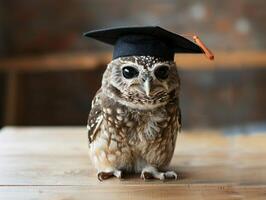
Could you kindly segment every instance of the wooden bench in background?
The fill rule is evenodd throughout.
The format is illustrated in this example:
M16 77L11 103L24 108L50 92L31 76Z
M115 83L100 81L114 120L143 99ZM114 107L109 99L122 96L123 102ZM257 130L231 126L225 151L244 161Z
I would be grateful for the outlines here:
M100 85L101 75L106 65L111 59L110 53L91 54L83 53L82 54L60 55L47 55L28 57L0 59L0 71L6 78L6 84L5 94L1 93L4 97L3 111L4 125L80 125L86 122L86 116L89 111L90 100ZM220 126L234 124L262 121L266 119L266 113L262 111L266 109L266 96L265 92L266 86L266 52L217 52L215 55L215 61L210 61L206 59L201 55L176 55L175 59L177 63L181 74L182 82L182 96L185 100L181 101L184 115L184 120L188 127L195 125L211 126L216 125ZM236 109L233 114L229 111ZM220 111L225 111L226 115Z

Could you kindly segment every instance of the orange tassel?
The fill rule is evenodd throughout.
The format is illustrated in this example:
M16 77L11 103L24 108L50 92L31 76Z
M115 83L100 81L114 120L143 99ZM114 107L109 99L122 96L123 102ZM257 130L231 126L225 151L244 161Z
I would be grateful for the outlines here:
M182 34L182 36L187 37L192 37L194 41L204 52L204 53L208 59L213 60L214 60L214 55L206 46L200 39L197 35L192 34L188 33L189 34Z
M193 38L196 43L204 52L208 59L209 58L210 60L214 60L214 55L206 46L200 39L198 36L194 35Z

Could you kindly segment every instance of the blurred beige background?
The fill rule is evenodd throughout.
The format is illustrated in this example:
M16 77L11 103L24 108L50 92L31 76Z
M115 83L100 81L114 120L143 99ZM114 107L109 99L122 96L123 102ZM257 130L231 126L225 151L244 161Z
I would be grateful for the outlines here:
M178 56L176 62L180 65L180 72L182 84L181 104L184 128L204 128L215 127L240 129L245 132L255 129L266 129L266 82L265 41L266 27L265 23L266 15L266 1L258 0L213 1L169 0L131 0L63 0L16 0L8 1L0 0L0 112L0 126L11 125L85 125L90 106L90 102L100 84L101 76L106 64L110 58L111 47L82 37L83 32L94 29L116 26L141 25L158 25L180 34L193 33L198 34L211 50L216 54L217 60L212 64L202 56Z

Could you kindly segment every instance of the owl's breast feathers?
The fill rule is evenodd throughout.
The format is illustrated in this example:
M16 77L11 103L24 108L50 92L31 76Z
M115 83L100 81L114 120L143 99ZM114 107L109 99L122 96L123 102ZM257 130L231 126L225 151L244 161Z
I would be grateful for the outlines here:
M181 115L178 104L178 99L175 95L171 98L172 100L166 105L155 109L150 111L144 110L131 109L131 108L124 106L103 94L101 90L99 90L94 98L92 103L92 107L89 115L87 129L88 127L88 133L89 143L94 141L101 129L110 130L115 133L109 133L112 134L117 134L119 138L126 139L126 142L129 143L135 144L145 140L152 141L167 135L174 135L178 133L180 129L181 125Z

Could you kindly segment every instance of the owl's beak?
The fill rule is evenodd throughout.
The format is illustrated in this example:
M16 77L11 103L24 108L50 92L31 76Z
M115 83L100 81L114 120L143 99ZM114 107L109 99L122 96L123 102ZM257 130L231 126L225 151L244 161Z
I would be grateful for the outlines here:
M146 80L144 82L144 90L147 96L150 96L151 84L152 79L150 78L146 78Z

